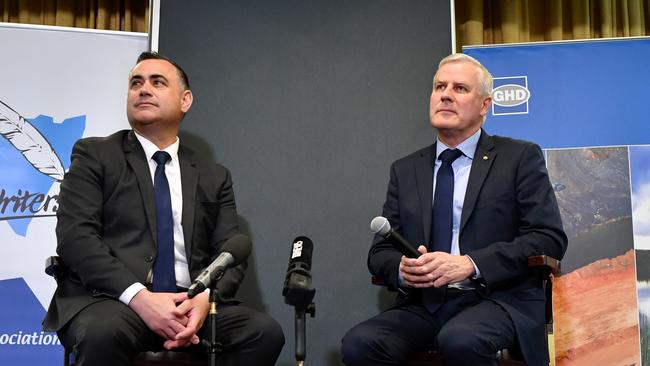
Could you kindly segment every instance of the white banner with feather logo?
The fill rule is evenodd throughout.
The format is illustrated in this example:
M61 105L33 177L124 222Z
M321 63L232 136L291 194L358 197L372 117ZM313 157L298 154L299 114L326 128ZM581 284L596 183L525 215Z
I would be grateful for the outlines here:
M0 303L0 365L60 365L62 353L56 334L41 332L41 322L55 288L55 281L44 274L45 257L55 254L56 245L55 230L59 184L69 166L71 149L77 139L88 136L103 136L128 127L125 111L128 73L139 53L147 49L147 34L85 30L72 28L32 26L0 23L0 37L4 46L13 56L0 58L0 221L0 259L0 296L5 300Z

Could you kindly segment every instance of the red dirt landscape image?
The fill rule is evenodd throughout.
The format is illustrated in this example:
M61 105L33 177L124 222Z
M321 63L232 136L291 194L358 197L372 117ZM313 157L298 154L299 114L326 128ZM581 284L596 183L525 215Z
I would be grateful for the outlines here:
M624 255L611 259L603 259L558 278L554 282L553 304L554 308L554 325L556 360L557 366L572 365L640 365L639 350L639 317L637 309L636 280L634 250L630 250Z
M554 319L555 359L557 366L616 366L641 365L639 329L639 314L637 306L637 283L632 216L628 147L606 147L602 148L582 148L547 151L547 165L562 216L564 227L569 239L568 249L562 261L562 275L554 280L553 297Z

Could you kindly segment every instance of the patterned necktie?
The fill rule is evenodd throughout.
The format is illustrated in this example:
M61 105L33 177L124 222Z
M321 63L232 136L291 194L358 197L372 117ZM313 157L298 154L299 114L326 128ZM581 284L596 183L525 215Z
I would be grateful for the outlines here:
M453 218L454 173L451 164L459 157L464 154L458 149L446 149L440 154L439 159L443 162L437 171L432 216L430 241L428 251L443 251L449 253L451 249ZM423 289L422 294L422 302L425 307L430 313L434 313L444 301L447 286L439 288L432 287Z
M174 263L174 253L173 222L170 191L168 182L165 172L165 163L172 158L167 152L161 151L157 151L153 156L154 161L156 161L157 165L154 176L154 187L156 211L157 241L157 254L153 269L153 284L152 288L154 292L176 292L176 283Z

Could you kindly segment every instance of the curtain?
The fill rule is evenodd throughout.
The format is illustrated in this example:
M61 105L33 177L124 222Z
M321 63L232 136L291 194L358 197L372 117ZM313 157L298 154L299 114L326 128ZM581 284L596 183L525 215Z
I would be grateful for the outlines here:
M459 53L463 45L472 45L582 39L641 36L650 35L650 0L455 0L457 45Z
M596 38L642 36L650 35L650 0L455 0L457 48L460 52L462 45L471 45ZM0 0L0 21L6 22L64 26L139 32L147 32L149 19L149 0Z
M62 26L138 32L148 32L149 0L0 0L0 21L4 22Z

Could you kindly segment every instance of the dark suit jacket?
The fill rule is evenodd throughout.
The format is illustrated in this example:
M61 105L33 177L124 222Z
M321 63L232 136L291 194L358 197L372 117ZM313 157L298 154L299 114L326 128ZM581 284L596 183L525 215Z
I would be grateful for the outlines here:
M461 217L459 240L460 252L471 257L481 272L485 295L497 302L510 314L516 328L519 343L528 365L543 365L548 358L544 347L546 343L544 303L544 295L540 281L527 267L527 256L545 254L561 260L566 249L567 243L554 193L549 181L541 149L533 143L496 136L490 136L482 131L472 164ZM432 193L433 165L436 148L434 144L397 161L391 167L387 196L382 213L390 222L393 228L399 232L414 246L429 243L432 212ZM389 243L377 236L370 250L368 260L370 271L387 281L390 287L397 288L399 265L401 254ZM397 305L417 290L407 290L398 294Z
M132 131L125 130L106 137L81 139L74 146L71 157L71 166L61 185L57 215L57 252L65 265L65 274L58 282L58 286L43 323L45 330L58 330L87 305L105 299L117 299L126 288L136 282L149 285L156 252L156 228L154 191L149 167L142 147ZM221 245L239 229L230 173L225 167L208 163L181 144L178 152L180 164L183 197L182 224L190 276L192 280L218 255ZM225 271L226 272L218 287L222 300L227 301L234 296L243 278L246 264Z

